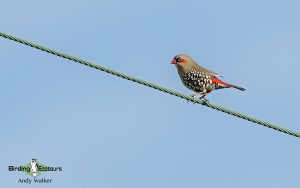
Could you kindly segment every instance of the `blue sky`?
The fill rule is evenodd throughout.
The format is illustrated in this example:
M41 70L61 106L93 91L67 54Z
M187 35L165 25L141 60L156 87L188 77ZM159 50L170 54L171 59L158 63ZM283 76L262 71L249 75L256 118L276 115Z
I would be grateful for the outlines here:
M251 123L199 105L188 104L183 100L107 74L4 39L0 39L0 81L2 88L0 95L1 156L0 173L2 187L21 187L25 185L17 183L18 178L28 178L25 174L7 171L8 165L21 165L36 157L43 164L63 167L62 173L45 173L42 177L54 179L47 187L73 187L94 186L106 188L199 187L294 187L299 184L299 172L300 144L299 139ZM286 0L264 1L230 1L163 0L142 1L132 0L80 1L13 1L1 2L1 32L5 32L93 62L158 84L188 94L192 93L181 84L174 66L170 65L171 60L177 53L187 53L203 66L223 75L225 81L245 87L246 92L230 89L217 91L206 97L212 102L291 129L300 131L298 120L300 100L297 80L300 67L300 24L299 1Z

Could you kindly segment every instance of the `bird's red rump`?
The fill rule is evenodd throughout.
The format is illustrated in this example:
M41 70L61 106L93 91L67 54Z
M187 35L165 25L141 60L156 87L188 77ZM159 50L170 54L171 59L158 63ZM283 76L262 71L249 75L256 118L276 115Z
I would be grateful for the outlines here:
M231 84L229 84L220 80L216 78L212 78L212 82L217 83L224 85L231 86Z

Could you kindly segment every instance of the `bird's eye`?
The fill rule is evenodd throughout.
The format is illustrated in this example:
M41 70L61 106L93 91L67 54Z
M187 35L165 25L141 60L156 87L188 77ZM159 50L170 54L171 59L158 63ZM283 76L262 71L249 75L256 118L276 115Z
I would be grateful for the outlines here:
M179 57L178 56L175 60L177 61L175 62L181 62L183 60Z

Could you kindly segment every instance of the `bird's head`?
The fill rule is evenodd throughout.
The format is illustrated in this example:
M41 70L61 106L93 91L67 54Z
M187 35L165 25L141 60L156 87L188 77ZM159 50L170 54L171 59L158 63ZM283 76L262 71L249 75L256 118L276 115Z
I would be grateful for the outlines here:
M188 55L184 54L179 54L175 56L172 61L171 64L175 64L177 68L178 67L183 67L190 66L196 62Z

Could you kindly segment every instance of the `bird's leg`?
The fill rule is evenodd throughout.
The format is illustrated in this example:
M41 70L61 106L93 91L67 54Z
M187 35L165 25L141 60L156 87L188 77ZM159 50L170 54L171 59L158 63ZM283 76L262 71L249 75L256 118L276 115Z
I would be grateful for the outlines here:
M195 104L195 96L199 94L197 93L193 93L195 94L189 95L191 96L193 100L193 104ZM190 100L186 101L189 102L189 101Z
M195 101L195 96L201 94L202 94L204 95L200 97L200 99L204 98L207 94L207 89L204 89L200 92L195 93L191 95L190 95L193 99L193 104L197 103ZM187 102L189 102L188 100Z

